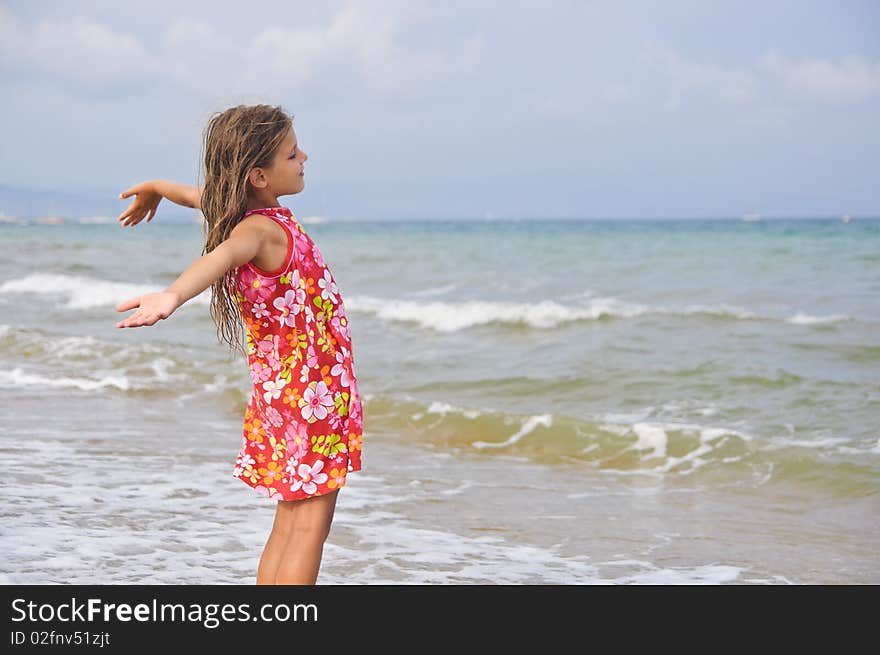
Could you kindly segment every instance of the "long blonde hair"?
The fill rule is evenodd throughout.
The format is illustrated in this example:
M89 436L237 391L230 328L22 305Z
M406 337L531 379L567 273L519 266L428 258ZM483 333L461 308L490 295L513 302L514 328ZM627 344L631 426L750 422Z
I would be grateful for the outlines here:
M204 180L200 203L204 218L205 244L201 255L209 253L229 237L232 230L242 219L248 204L248 174L253 167L269 167L277 150L292 124L292 118L279 107L267 105L238 105L212 116L205 130L203 143L204 163ZM233 273L229 270L224 276L213 283L210 313L217 327L218 341L227 343L232 350L247 354L242 336L242 323L233 285Z

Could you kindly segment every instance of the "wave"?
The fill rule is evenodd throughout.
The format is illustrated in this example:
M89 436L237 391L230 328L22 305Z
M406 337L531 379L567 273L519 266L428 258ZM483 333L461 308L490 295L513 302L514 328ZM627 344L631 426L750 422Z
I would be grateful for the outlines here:
M122 343L85 336L67 336L52 334L42 330L17 328L9 325L0 325L0 362L14 362L0 372L0 388L64 388L92 391L148 392L173 397L178 400L202 393L231 395L228 399L234 402L246 401L249 382L245 368L241 368L239 378L219 373L232 370L227 362L203 362L182 352L180 346L164 346L146 342Z
M706 422L668 420L655 414L660 411L652 406L631 414L608 414L579 418L551 413L520 415L484 408L463 408L444 402L424 403L410 396L398 398L380 394L372 397L364 415L371 417L370 431L397 435L404 440L475 456L513 457L549 464L584 464L610 475L637 475L675 479L703 475L714 482L720 479L761 484L786 480L807 480L853 496L877 495L880 442L861 443L842 437L793 438L790 434L760 435L721 423L714 406L701 412Z
M745 309L721 303L717 305L689 305L682 308L674 308L629 302L612 297L594 297L584 301L587 305L570 305L551 300L534 302L490 301L479 300L461 301L425 301L384 298L366 295L354 295L345 299L346 308L351 311L371 314L383 320L414 323L422 327L442 332L454 332L477 326L490 324L517 325L543 329L556 327L571 322L637 318L645 315L692 316L705 316L713 319L779 321L803 325L829 323L852 320L850 316L840 314L822 317L800 314L784 319L760 315ZM428 295L444 293L452 288L447 286L423 291L411 295ZM578 298L569 294L568 298Z
M537 328L548 328L575 321L596 320L605 317L633 317L649 312L651 308L641 305L627 303L610 298L595 299L586 307L567 306L551 300L546 300L534 303L491 301L479 301L445 302L441 301L423 302L410 300L386 299L363 295L356 295L345 299L345 305L348 310L372 314L389 321L414 322L423 327L443 332L454 332L475 326L491 324L520 324Z
M763 317L744 309L724 304L712 305L690 305L680 309L630 302L611 297L591 297L582 305L563 304L554 300L527 302L475 300L465 301L426 301L383 298L366 295L353 295L345 299L346 309L374 315L383 320L415 323L425 328L443 332L454 332L482 325L520 325L532 328L547 329L574 322L633 318L648 315L697 316L702 315L716 319L749 320L781 320L770 317ZM143 284L106 280L94 277L68 274L36 273L0 284L0 294L24 294L64 298L61 308L75 310L118 305L122 301L145 294L163 290L167 285ZM848 315L813 316L799 313L783 320L788 323L802 325L833 323L852 320ZM413 292L413 297L439 295L454 290L455 284ZM206 306L210 305L210 288L188 302Z
M132 283L106 280L93 277L44 273L35 273L22 278L7 281L0 285L0 294L28 294L42 296L60 296L65 298L65 302L60 306L67 309L87 309L106 306L115 306L124 301L148 293L162 291L166 286L137 284ZM204 305L210 305L210 291L206 290L188 302Z

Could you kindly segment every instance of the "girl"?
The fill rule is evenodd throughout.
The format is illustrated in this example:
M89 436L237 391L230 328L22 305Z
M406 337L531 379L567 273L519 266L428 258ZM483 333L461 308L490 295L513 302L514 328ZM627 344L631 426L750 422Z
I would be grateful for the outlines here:
M135 197L130 207L118 218L123 226L138 224L147 214L149 223L163 197L182 205L201 209L206 221L204 254L165 290L133 298L118 305L117 311L138 310L117 324L118 328L148 326L171 316L180 305L212 286L211 315L217 326L219 338L244 353L239 333L242 323L246 334L246 354L254 387L244 417L243 442L232 474L261 494L277 501L275 520L257 569L257 584L315 584L338 493L349 472L361 470L362 408L357 383L347 316L335 282L319 250L288 208L279 205L278 198L303 191L306 153L299 149L291 118L278 106L236 106L212 117L204 134L204 184L201 189L163 181L145 181L120 194L120 198Z

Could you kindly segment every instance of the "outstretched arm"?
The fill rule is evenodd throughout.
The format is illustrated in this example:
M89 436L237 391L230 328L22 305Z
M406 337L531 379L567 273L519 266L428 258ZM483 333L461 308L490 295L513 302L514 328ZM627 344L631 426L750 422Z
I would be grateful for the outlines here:
M200 208L201 188L186 185L164 180L150 180L138 184L122 192L119 197L123 199L134 195L135 199L125 212L118 217L123 227L137 224L148 214L147 222L149 222L155 214L158 206L163 197L168 199L176 204L193 208Z
M250 221L241 223L235 227L229 237L212 251L192 263L168 288L161 292L146 294L120 303L115 309L120 312L138 308L135 313L116 324L117 328L148 326L168 317L180 306L206 289L231 269L242 265L255 257L269 232L263 223Z

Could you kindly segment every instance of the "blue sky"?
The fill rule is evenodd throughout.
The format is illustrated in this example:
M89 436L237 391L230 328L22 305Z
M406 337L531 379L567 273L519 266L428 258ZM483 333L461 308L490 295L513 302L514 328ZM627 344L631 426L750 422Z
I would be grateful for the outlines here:
M111 195L141 179L164 178L196 183L202 130L211 114L238 103L278 103L291 113L301 146L310 154L304 193L283 199L299 216L324 215L334 218L667 217L738 216L749 211L771 216L843 214L880 216L880 2L421 2L151 2L4 2L0 9L0 82L2 130L0 185Z

